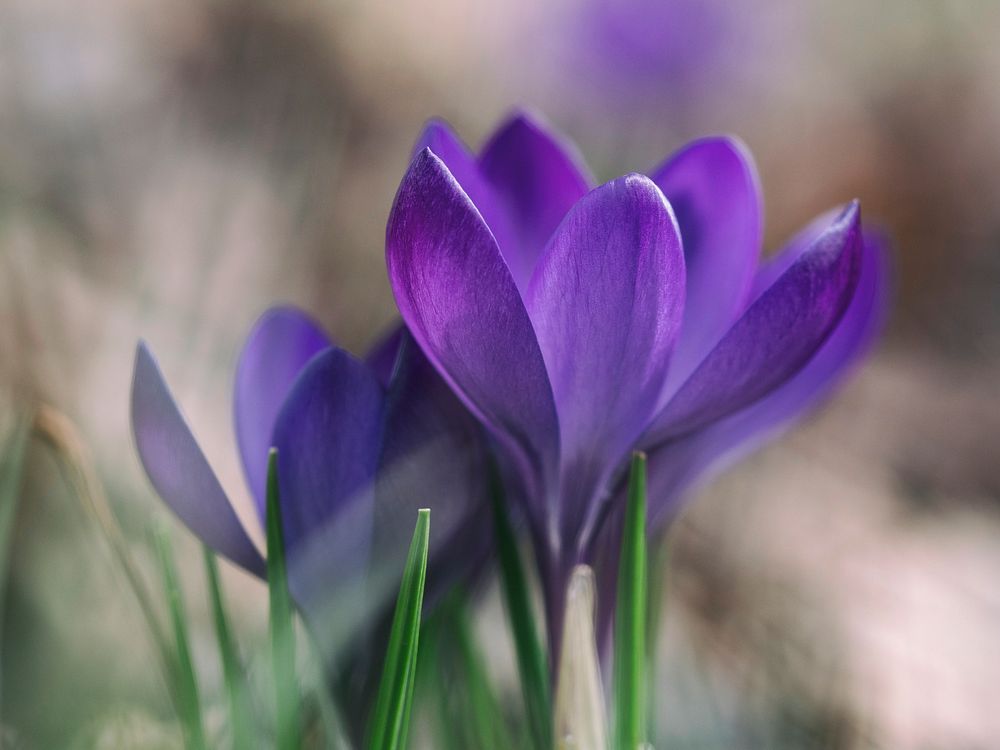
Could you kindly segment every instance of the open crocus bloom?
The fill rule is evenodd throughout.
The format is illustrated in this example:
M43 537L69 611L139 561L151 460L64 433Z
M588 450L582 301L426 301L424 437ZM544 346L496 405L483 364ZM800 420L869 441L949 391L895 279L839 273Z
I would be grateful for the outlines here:
M774 259L761 263L762 207L756 171L744 146L730 138L710 138L691 143L647 176L632 174L594 188L572 154L537 123L520 114L502 126L478 156L473 156L442 122L429 125L399 189L388 223L386 255L390 280L403 319L429 360L494 439L511 493L521 501L530 526L545 593L550 642L557 641L569 573L576 564L617 558L615 522L626 461L634 448L649 453L650 529L662 526L676 509L678 495L721 459L773 432L818 400L867 347L881 318L884 281L882 245L863 233L856 202L810 226ZM613 576L602 576L600 609L613 602Z
M334 660L344 644L384 615L393 598L418 507L431 507L433 514L428 586L432 589L451 583L482 558L491 529L483 524L485 489L481 430L405 333L398 331L374 348L364 363L335 345L311 319L292 308L273 308L257 322L241 354L235 384L235 427L245 475L263 528L268 451L278 448L278 471L290 590L326 657ZM174 401L151 353L142 343L137 349L132 395L132 426L140 458L157 492L188 527L210 547L259 577L265 573L264 560L240 521Z

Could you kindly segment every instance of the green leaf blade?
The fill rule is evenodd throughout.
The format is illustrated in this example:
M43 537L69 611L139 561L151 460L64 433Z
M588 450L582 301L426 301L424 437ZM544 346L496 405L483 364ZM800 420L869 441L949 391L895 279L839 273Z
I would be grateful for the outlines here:
M23 468L26 459L33 418L30 414L24 414L17 421L11 434L3 446L3 453L0 457L0 627L3 623L4 603L7 585L7 577L10 560L10 545L15 521L20 503Z
M515 647L524 704L536 750L545 750L550 744L553 731L548 663L538 634L530 600L527 580L513 530L505 509L501 480L494 466L491 475L491 496L493 504L495 533L503 593Z
M233 746L237 748L253 746L251 731L253 713L249 698L249 692L242 664L231 631L222 593L217 561L215 555L208 547L203 545L203 553L213 619L223 670L223 674L229 708Z
M646 640L648 584L648 569L646 539L646 455L636 451L632 459L620 561L614 627L614 746L616 750L636 750L644 745L646 736L647 697L646 692Z
M186 616L169 535L165 527L156 527L153 533L154 542L157 549L174 637L175 652L171 667L175 694L175 701L184 731L186 746L192 750L202 750L207 747L202 719L199 691L191 653Z
M295 668L296 651L293 607L288 585L284 535L280 510L281 504L277 468L277 450L272 448L268 458L266 502L267 570L269 594L269 607L273 678L275 694L277 740L276 745L279 750L297 750L300 746L299 688Z
M403 574L393 619L387 652L369 735L368 750L402 750L406 745L416 674L421 618L429 545L430 510L420 509Z

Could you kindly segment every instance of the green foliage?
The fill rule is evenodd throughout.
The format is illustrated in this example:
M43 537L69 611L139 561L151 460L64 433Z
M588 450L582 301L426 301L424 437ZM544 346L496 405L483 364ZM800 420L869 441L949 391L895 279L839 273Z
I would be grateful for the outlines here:
M266 502L267 566L273 677L276 705L277 750L296 750L300 747L299 688L295 671L295 640L293 607L288 587L284 539L280 509L280 494L277 471L277 451L273 449L269 453Z
M163 527L154 529L154 541L157 549L174 637L175 652L171 670L175 687L175 700L184 731L186 745L191 750L202 750L207 747L203 729L198 685L191 654L184 606L174 561L172 547L168 534Z
M222 666L229 709L233 748L252 747L251 733L253 713L247 684L242 664L231 632L222 594L217 562L214 553L207 547L203 546L203 553L211 606Z
M392 624L389 642L368 740L368 750L402 750L406 745L416 674L420 627L429 545L430 510L422 509L419 513L403 575Z
M614 629L614 750L636 750L646 742L647 677L646 673L647 581L648 569L646 543L646 457L637 451L633 456L630 475L627 504L620 559Z
M9 548L14 524L20 500L22 471L30 436L32 419L26 415L18 420L0 455L0 627L3 623L4 603L10 552Z
M514 642L524 703L536 750L543 750L550 745L552 734L552 720L548 664L538 635L530 601L527 580L511 524L507 514L501 481L494 467L491 473L491 497L494 509L494 521L500 572L505 602Z
M461 592L456 591L444 603L425 626L421 641L422 685L425 694L435 698L440 722L439 737L444 748L458 750L473 747L483 750L513 750L524 745L514 741L500 700L491 681L471 623L468 603Z

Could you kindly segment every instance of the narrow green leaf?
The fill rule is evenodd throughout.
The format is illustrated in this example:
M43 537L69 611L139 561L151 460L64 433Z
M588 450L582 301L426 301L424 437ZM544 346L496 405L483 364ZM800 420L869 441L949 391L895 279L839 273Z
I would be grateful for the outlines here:
M514 747L499 701L490 682L482 656L477 647L464 602L458 602L453 615L453 629L463 668L463 680L468 712L475 738L475 746L484 750L508 750Z
M494 520L502 587L514 643L525 707L536 750L543 750L550 745L552 734L552 722L548 663L538 635L530 601L527 581L515 538L506 510L502 482L494 466L491 471L491 494L494 510Z
M646 456L636 451L632 459L619 571L614 630L614 734L616 750L636 750L644 745L646 736L646 618L647 596L646 505Z
M31 429L32 419L31 415L24 415L17 421L11 434L3 447L3 453L0 457L0 626L3 622L3 613L10 553L9 547L21 494L21 480Z
M70 419L47 404L39 404L34 420L34 432L52 452L62 475L86 513L95 523L107 543L118 568L131 589L147 627L170 699L179 717L184 713L183 703L176 677L174 648L155 608L145 580L108 500L86 444Z
M347 750L351 747L344 733L344 722L331 693L324 674L321 652L314 639L307 636L311 635L307 630L306 647L310 650L306 661L304 678L307 684L309 693L313 696L320 726L324 739L317 749L330 750Z
M298 750L300 745L299 692L295 667L296 650L292 601L288 588L284 536L280 511L280 494L277 471L277 451L272 448L269 454L268 463L266 510L267 564L273 678L275 691L277 743L278 750Z
M421 617L429 544L430 510L420 509L403 575L392 624L388 647L369 734L368 750L401 750L405 748L416 673Z
M215 629L219 648L230 714L231 731L234 748L250 747L253 743L252 724L253 713L247 684L242 664L231 632L222 594L221 585L215 554L207 547L203 545L203 554Z
M178 710L184 731L186 746L191 750L202 750L207 747L203 728L198 685L191 655L185 611L174 560L172 547L167 530L159 525L153 532L154 543L157 549L174 637L175 652L172 668Z
M470 744L468 727L461 707L456 706L457 693L454 689L456 677L445 657L449 625L446 601L435 613L422 624L417 673L417 691L425 702L433 699L433 708L437 721L437 746L439 750L465 750Z

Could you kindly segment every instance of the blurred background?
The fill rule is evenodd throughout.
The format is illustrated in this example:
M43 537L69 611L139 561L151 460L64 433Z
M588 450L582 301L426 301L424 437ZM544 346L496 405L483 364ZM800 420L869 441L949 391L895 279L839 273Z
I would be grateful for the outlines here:
M769 251L815 215L852 197L894 237L896 280L889 328L871 359L823 411L701 492L671 532L655 711L658 748L997 748L1000 724L1000 367L1000 5L990 0L841 2L654 0L468 3L451 0L276 2L244 0L3 0L0 4L0 442L27 405L48 403L75 421L141 562L149 565L145 529L164 513L137 463L129 431L127 398L136 339L148 339L224 486L242 488L230 422L230 390L238 347L255 318L275 301L293 302L314 313L345 346L361 352L396 316L384 271L383 235L391 200L423 121L443 115L474 148L514 106L529 106L576 141L599 179L651 168L691 137L723 131L741 136L756 155L764 187ZM44 444L29 444L22 501L13 522L2 623L1 747L176 747L180 739L139 611L94 523L79 506ZM203 691L225 719L198 546L178 525L175 534ZM266 633L264 586L225 564L224 583L244 644L260 642ZM511 681L503 611L488 594L479 623L497 681Z

